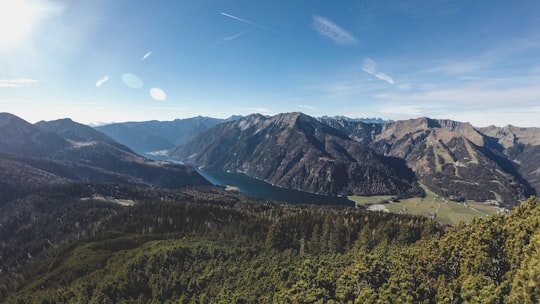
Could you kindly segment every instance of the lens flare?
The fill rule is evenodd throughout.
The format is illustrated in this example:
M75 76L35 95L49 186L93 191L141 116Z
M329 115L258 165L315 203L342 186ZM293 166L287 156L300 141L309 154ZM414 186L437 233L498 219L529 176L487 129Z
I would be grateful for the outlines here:
M144 84L142 80L137 75L130 73L126 73L122 75L122 80L125 85L129 87L134 89L138 89L142 88Z
M150 91L150 93L151 97L158 101L162 101L166 100L167 96L165 92L161 89L157 88L152 88Z

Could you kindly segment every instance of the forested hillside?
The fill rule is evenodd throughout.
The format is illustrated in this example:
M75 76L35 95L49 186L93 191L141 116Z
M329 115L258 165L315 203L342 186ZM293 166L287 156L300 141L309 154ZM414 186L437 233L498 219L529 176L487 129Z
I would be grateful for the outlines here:
M426 218L364 211L347 208L342 209L279 205L262 201L252 202L232 196L220 200L217 191L213 197L210 191L205 198L194 203L187 199L144 200L132 207L123 208L102 224L102 231L92 237L81 239L62 249L28 275L27 283L17 292L8 296L7 303L50 303L69 302L100 303L370 303L537 303L540 299L540 209L538 199L531 198L508 215L499 215L452 228L444 227Z

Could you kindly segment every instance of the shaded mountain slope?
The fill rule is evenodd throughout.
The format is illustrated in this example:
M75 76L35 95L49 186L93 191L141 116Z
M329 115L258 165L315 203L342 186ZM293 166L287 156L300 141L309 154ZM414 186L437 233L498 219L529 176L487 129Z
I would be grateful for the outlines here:
M152 161L139 156L126 147L115 142L110 138L91 128L74 122L70 120L63 120L52 122L40 122L38 127L10 114L4 113L0 115L0 165L5 169L0 176L0 188L11 194L1 196L4 200L13 199L18 192L22 194L38 189L42 186L69 181L84 181L125 183L172 188L195 185L208 185L209 183L192 168L176 164ZM43 129L47 129L56 133L49 132Z
M499 151L515 164L519 172L535 189L537 194L540 193L540 128L523 128L512 126L501 127L492 126L479 129L499 145L500 145Z
M393 194L403 196L418 194L421 190L415 185L413 173L398 159L379 156L365 145L354 141L338 130L321 123L315 119L300 113L289 113L268 117L256 114L235 121L222 124L207 131L189 143L172 151L170 155L175 158L212 169L239 171L256 178L261 179L276 185L315 193L331 195L341 195L360 194L364 195L385 194Z
M45 131L57 134L73 142L102 142L125 150L129 150L129 148L120 144L116 141L102 132L98 131L91 127L86 125L75 122L68 118L51 121L41 121L35 124L36 126Z
M46 132L16 116L8 113L0 113L0 153L6 153L11 154L31 156L48 157L57 152L70 147L71 145L68 140L56 134Z
M40 122L39 125L46 130L54 131L59 135L67 136L72 143L71 147L60 151L52 157L57 160L67 161L77 164L77 167L86 166L90 168L98 168L97 173L115 173L100 176L94 172L89 176L82 177L85 180L92 180L99 176L99 181L103 181L104 177L108 176L117 183L120 177L132 183L150 184L162 187L176 187L206 184L205 180L192 168L172 163L152 161L137 155L125 146L119 144L107 136L87 126L68 120L61 120L49 122ZM89 170L81 170L85 172Z
M49 185L66 183L68 180L62 177L38 168L24 162L24 160L20 161L13 159L8 155L0 154L0 204L28 194Z

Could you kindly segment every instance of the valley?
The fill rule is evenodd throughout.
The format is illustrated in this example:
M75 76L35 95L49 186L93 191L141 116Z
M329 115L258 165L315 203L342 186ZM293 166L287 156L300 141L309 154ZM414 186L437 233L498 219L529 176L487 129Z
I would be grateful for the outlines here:
M540 145L536 129L496 128L478 129L464 123L424 118L380 124L340 118L314 118L301 113L285 113L273 116L249 115L190 130L181 144L153 154L156 141L137 140L137 136L156 138L151 132L134 133L132 140L144 146L127 147L106 134L68 119L32 124L4 112L0 116L0 222L0 300L10 303L51 303L75 300L91 303L140 302L219 302L234 303L311 302L322 299L341 303L371 301L437 302L451 296L464 302L491 294L496 298L520 301L528 296L521 287L536 260L539 203L529 196L536 193L538 164L535 152ZM162 130L159 122L153 121L154 130ZM409 290L403 295L395 290Z
M512 1L134 1L0 0L0 304L387 304L507 304L540 304L540 24L538 0Z

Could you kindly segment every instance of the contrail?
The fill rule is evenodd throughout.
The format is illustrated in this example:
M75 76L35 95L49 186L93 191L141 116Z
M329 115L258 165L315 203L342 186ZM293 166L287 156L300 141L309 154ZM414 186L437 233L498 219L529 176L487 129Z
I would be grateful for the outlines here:
M339 26L328 19L320 16L315 15L313 18L314 22L314 27L321 35L326 37L341 45L347 45L356 43L357 41L356 37L355 37Z
M249 31L243 31L231 36L223 38L224 41L230 41L240 37L247 33Z
M268 31L272 31L268 28L251 21L238 17L222 12L220 14L227 17L252 25Z

